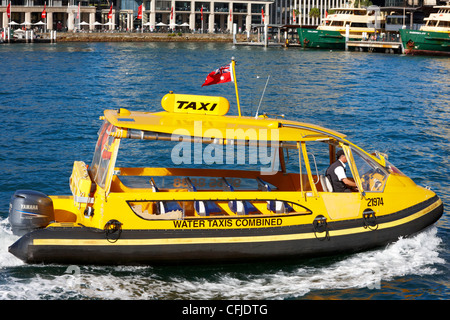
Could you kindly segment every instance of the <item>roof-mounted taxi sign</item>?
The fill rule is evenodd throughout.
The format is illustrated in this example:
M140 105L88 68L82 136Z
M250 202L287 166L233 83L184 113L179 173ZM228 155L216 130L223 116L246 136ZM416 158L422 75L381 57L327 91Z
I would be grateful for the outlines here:
M224 97L210 96L191 95L183 94L175 94L171 91L162 98L161 103L162 107L168 112L174 113L197 114L210 115L214 115L221 116L226 114L229 110L230 105L228 100Z

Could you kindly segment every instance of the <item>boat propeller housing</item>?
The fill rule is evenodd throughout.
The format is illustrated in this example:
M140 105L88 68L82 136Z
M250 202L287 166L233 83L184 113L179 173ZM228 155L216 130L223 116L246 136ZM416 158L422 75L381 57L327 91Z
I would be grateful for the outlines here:
M11 198L9 212L9 222L10 222L13 234L21 236L33 230L46 227L50 222L55 220L54 215L53 203L51 198L41 192L29 190L17 190Z

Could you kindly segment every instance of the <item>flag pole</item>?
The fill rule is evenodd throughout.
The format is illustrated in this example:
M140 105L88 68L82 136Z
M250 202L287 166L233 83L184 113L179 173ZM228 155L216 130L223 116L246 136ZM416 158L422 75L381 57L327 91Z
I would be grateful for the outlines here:
M235 85L236 94L238 110L239 117L241 117L241 112L239 98L237 83L235 69L235 60L233 56L232 59L232 65L233 77L233 81Z
M81 24L80 26L81 19L81 15L80 8L81 2L79 2L78 5L77 17L78 19L78 29L80 32L81 28Z
M10 0L8 4L7 2L7 11L9 6L9 15L7 15L7 19L8 23L7 27L5 31L5 34L7 31L8 35L7 33L8 40L8 44L10 41L11 31L10 27L11 29L10 21L11 23L11 2Z
M44 30L46 34L47 32L47 12L44 19L45 21L45 27ZM46 0L44 3L44 10L46 7Z

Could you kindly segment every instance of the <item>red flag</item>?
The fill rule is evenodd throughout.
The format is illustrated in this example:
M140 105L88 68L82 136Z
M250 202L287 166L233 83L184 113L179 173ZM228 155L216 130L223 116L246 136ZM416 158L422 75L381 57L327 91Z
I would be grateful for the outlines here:
M11 16L11 3L9 2L7 6L6 13L7 13L7 17L10 18Z
M46 17L46 3L44 3L44 8L41 14L41 18L45 19Z
M261 11L262 17L262 21L264 24L265 20L263 7Z
M216 70L208 74L202 86L206 86L216 84L224 83L233 81L232 71L232 67L231 62L229 65L223 66Z
M293 9L293 22L295 25L296 21L296 16L295 9Z
M76 18L79 19L80 19L80 8L81 2L79 2L78 5L78 9Z
M232 20L232 9L230 4L230 12L229 17L230 15L229 19L231 23Z
M113 5L112 3L108 14L108 19L112 19L113 16L112 11Z
M171 8L171 13L170 20L173 20L173 5Z
M201 8L201 21L203 21L203 5Z
M143 5L141 4L138 8L138 12L137 19L142 19L142 9Z

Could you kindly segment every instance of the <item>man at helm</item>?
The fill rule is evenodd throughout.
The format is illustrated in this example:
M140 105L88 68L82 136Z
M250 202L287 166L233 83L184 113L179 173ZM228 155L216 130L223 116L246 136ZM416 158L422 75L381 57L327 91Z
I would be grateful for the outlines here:
M338 150L336 156L337 160L329 166L326 172L326 176L330 181L333 188L333 192L351 192L352 190L357 188L356 183L351 180L347 178L346 171L346 164L348 161L345 154L343 150Z

